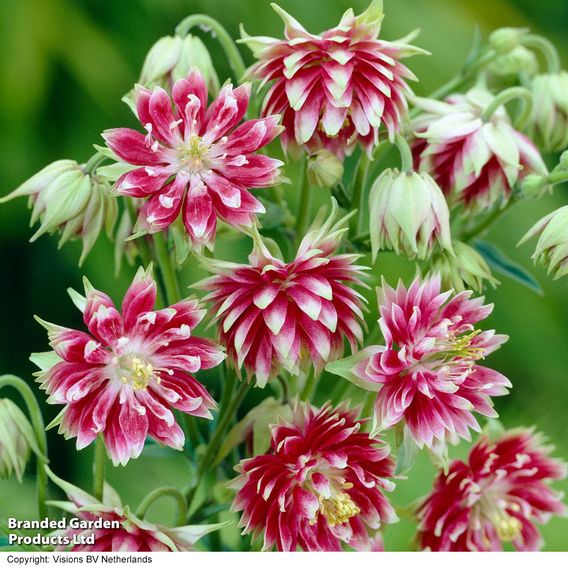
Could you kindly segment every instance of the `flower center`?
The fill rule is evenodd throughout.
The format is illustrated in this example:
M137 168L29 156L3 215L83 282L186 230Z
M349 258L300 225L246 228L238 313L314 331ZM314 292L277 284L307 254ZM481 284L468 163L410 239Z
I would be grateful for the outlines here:
M495 529L500 539L507 542L515 539L520 533L522 528L522 524L520 520L510 515L502 509L499 512L488 517Z
M207 168L207 161L208 147L198 135L191 135L188 141L187 141L177 147L178 158L181 168L193 173L196 173Z
M326 519L329 526L332 527L346 523L351 518L360 513L361 511L346 492L339 492L327 498L319 497L320 505L319 511Z
M154 377L158 383L160 382L159 375L155 374L153 366L143 358L134 354L126 354L119 357L118 362L118 374L122 382L131 386L138 390L145 390Z

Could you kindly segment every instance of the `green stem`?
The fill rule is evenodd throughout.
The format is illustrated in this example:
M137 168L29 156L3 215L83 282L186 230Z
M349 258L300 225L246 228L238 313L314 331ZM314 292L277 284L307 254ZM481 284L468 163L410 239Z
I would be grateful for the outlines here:
M540 51L543 55L545 59L548 73L558 73L561 69L561 64L558 52L554 44L547 39L538 35L530 34L523 37L522 42L523 45L531 49Z
M27 408L33 430L36 438L37 447L41 455L36 456L36 477L37 491L38 513L40 518L47 516L47 508L45 504L47 493L47 475L44 467L47 462L48 449L44 423L40 408L34 395L30 387L21 379L14 375L2 375L0 378L0 389L7 386L14 388L21 396Z
M372 418L377 394L374 392L367 392L364 401L362 410L360 416L364 419ZM370 428L370 421L365 423L366 429Z
M530 92L527 88L517 86L506 89L498 94L484 111L480 118L485 122L489 121L497 109L508 102L515 99L520 99L522 106L520 111L515 121L515 127L520 130L525 126L532 113L533 98Z
M485 231L506 211L516 202L514 195L504 207L498 207L473 228L469 231L464 232L461 238L461 242L467 243Z
M100 163L108 158L101 152L97 152L88 160L83 168L86 174L93 174Z
M220 411L219 418L225 413L230 401L232 397L237 383L237 379L236 372L231 369L227 369L227 373L225 373L225 379L222 392L222 396L219 407Z
M301 185L300 189L300 193L296 218L296 236L297 244L299 244L305 235L309 223L310 217L312 196L311 193L311 188L307 176L307 155L303 162L300 171L300 181Z
M282 398L281 402L284 404L288 404L290 401L290 397L289 386L287 381L286 378L279 374L278 376L277 374L277 379L281 386L282 392Z
M554 185L568 181L568 171L564 170L553 172L546 176L545 177L546 182L542 185Z
M136 511L136 516L142 520L143 520L145 516L153 504L162 497L169 497L173 498L177 505L178 513L176 520L176 525L179 526L184 525L187 517L187 505L184 497L180 491L173 487L162 487L154 490L145 497L139 505Z
M143 264L147 267L151 261L151 253L148 244L146 240L146 236L142 236L134 240L138 253ZM126 196L125 200L126 206L133 226L136 224L137 214L133 199Z
M412 153L409 145L407 141L399 133L395 137L395 144L400 154L401 162L401 171L408 173L411 173L413 170L413 162Z
M350 230L351 234L356 234L360 232L362 223L364 206L365 190L370 165L371 161L364 151L360 157L357 167L354 182L351 201L353 209L356 209L356 213L351 217L350 224Z
M168 304L173 304L177 302L181 299L181 295L177 279L170 254L167 247L164 235L162 232L158 232L153 236L157 260L165 286Z
M176 35L184 37L188 34L190 29L196 26L200 26L203 29L212 31L219 42L225 53L228 61L235 75L236 80L240 82L246 71L246 67L235 43L230 35L224 27L216 20L204 14L193 14L180 22L176 29Z
M309 401L313 395L315 391L317 380L316 374L313 369L309 374L307 378L306 382L300 396L301 400Z
M96 499L102 502L104 495L105 469L106 451L102 434L96 439L95 448L93 481L93 493Z

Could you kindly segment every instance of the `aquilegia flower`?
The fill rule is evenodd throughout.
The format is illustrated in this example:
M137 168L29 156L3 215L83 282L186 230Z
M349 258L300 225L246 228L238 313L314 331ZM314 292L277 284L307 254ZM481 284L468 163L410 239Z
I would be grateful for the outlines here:
M73 291L72 297L82 313L90 334L43 322L56 357L54 362L38 374L38 380L49 396L48 403L66 405L56 420L66 438L77 437L77 449L85 448L100 434L104 436L105 445L114 464L124 464L140 455L147 435L168 446L181 450L184 444L184 435L170 407L198 417L212 418L210 411L216 405L205 388L191 373L217 366L225 358L219 347L209 340L192 336L192 331L205 314L196 300L188 299L163 309L155 310L156 285L149 271L139 270L123 299L122 316L107 295L85 283L86 298Z
M463 203L467 209L476 212L507 201L515 184L529 174L547 175L547 169L536 147L531 140L511 126L504 107L499 108L488 121L484 121L481 116L493 99L493 95L487 91L478 87L465 94L454 94L444 102L418 98L413 102L426 112L417 118L414 125L418 139L413 148L416 169L430 173L448 197L450 204Z
M318 372L326 363L342 355L344 338L348 338L353 350L362 338L362 296L347 284L360 285L364 268L354 264L360 255L346 254L334 254L345 231L346 218L335 223L335 210L322 225L322 214L301 242L295 259L288 263L272 255L259 235L255 233L254 249L249 258L250 265L207 260L207 267L216 274L201 283L211 293L203 300L212 302L219 330L219 341L226 346L229 359L239 368L244 365L249 379L254 373L258 387L262 387L283 368L296 375L314 365Z
M121 160L138 167L120 177L115 186L119 194L147 199L140 211L135 231L152 233L167 229L180 215L191 242L196 246L211 244L215 236L217 217L236 227L251 226L257 213L265 211L263 205L250 193L248 189L270 186L275 182L279 174L280 161L256 152L274 139L280 131L277 116L247 121L237 126L247 111L251 86L247 84L234 88L227 83L211 105L207 107L207 87L200 72L194 69L186 79L180 79L174 83L171 96L163 89L156 86L152 92L140 86L137 92L136 105L138 118L147 131L146 135L128 128L109 129L102 134L108 146Z
M552 275L555 280L568 274L568 206L564 206L554 211L538 221L526 234L518 244L522 244L534 236L538 236L537 244L532 259L536 264L546 268L549 275Z
M318 35L309 33L299 22L277 5L272 5L285 23L285 39L245 36L242 41L248 44L259 62L250 69L248 74L271 84L263 104L264 114L282 114L285 131L280 139L285 147L291 142L306 146L311 150L325 148L341 156L350 153L359 141L369 154L378 142L379 128L383 123L391 137L398 131L407 109L406 95L410 92L405 79L417 79L399 60L406 56L425 52L401 41L391 42L377 39L383 17L382 1L373 0L368 10L356 17L351 9L347 10L337 26Z
M566 514L566 509L561 500L562 495L554 492L549 486L550 481L562 479L566 476L565 465L549 456L551 448L543 445L542 437L529 430L516 430L504 433L495 443L484 437L472 448L466 462L459 460L452 462L447 473L440 472L435 481L433 491L418 508L418 539L421 547L435 551L502 551L504 542L510 542L519 551L535 551L541 549L542 541L535 523L546 523L552 514Z
M489 397L506 394L511 382L499 372L479 365L478 361L497 349L508 337L475 329L475 324L489 316L493 305L483 305L483 298L472 299L469 291L452 296L452 291L441 293L439 275L422 282L416 278L408 289L401 283L394 289L385 284L379 291L380 318L379 323L386 345L367 347L354 356L327 366L329 371L342 375L361 387L378 393L374 411L374 431L386 429L404 421L411 436L420 447L441 448L447 440L455 444L460 437L470 439L469 429L480 430L472 411L491 417L496 416Z
M58 477L46 467L50 479L64 491L69 501L64 503L59 501L50 503L77 517L77 527L70 527L60 532L60 536L69 540L71 544L58 546L57 550L66 550L76 552L152 552L191 551L195 543L203 536L226 525L222 523L207 525L191 525L172 528L147 522L136 517L121 501L120 497L110 485L105 484L102 502L80 489ZM110 528L82 528L95 521L102 521ZM94 544L82 543L86 539L94 536Z
M104 229L110 238L117 216L118 209L116 197L112 194L110 186L103 177L87 172L85 168L86 164L79 164L72 160L59 160L50 164L38 172L8 195L0 199L0 203L22 196L29 198L29 205L32 209L31 224L40 221L40 226L30 240L32 242L45 233L53 234L57 232L61 234L59 246L72 239L79 238L84 242L79 263L81 264L94 245L100 234Z
M444 195L439 187L428 173L406 172L390 168L383 171L372 185L369 196L370 217L369 222L372 253L374 260L379 251L386 249L394 250L398 254L402 253L411 258L425 259L429 257L436 245L453 254L451 238L449 209Z
M242 512L240 524L244 534L252 533L256 537L264 533L263 549L268 550L274 546L280 551L294 551L299 547L306 551L341 551L343 542L355 548L374 548L367 529L376 530L383 523L396 522L397 516L382 492L394 489L394 483L388 479L393 475L394 465L386 445L378 446L379 440L360 430L362 423L357 420L358 410L349 410L345 404L334 409L329 404L316 410L306 403L298 403L292 420L272 426L271 452L242 461L235 469L241 474L231 483L238 491L232 509Z

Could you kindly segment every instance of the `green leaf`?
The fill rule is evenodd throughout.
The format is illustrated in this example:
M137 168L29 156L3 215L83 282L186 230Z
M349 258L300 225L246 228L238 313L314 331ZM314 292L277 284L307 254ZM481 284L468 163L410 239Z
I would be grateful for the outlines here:
M502 251L493 245L487 242L477 240L473 245L484 258L493 270L506 276L522 284L532 290L539 295L543 295L543 290L539 283L529 271L519 264L505 256Z

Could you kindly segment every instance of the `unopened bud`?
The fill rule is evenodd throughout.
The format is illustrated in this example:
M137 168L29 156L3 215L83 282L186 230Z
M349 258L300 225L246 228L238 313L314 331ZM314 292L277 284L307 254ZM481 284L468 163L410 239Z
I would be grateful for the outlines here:
M321 150L309 157L307 167L307 175L309 183L313 186L320 188L327 188L334 187L342 179L344 168L342 160L328 150Z
M21 481L26 465L29 460L32 446L35 446L33 430L31 425L26 417L16 404L9 399L0 399L0 478L3 479L15 474L18 480Z
M492 32L489 37L489 44L495 51L501 54L510 52L516 47L520 45L522 38L530 31L526 28L521 28L503 27Z
M520 184L520 189L521 193L525 198L532 199L537 199L546 191L547 187L547 177L535 174L529 174L524 178Z

